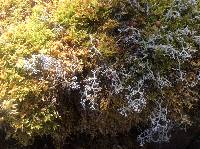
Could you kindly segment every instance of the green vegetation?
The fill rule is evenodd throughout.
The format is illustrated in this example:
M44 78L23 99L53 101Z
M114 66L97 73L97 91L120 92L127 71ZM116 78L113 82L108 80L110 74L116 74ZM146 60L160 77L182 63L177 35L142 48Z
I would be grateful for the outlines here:
M152 111L162 110L161 105L165 112L161 113L166 116L162 120L166 122L167 128L161 124L166 131L171 130L173 126L183 127L192 125L199 128L199 119L197 115L199 101L200 63L199 47L200 43L200 4L194 0L142 0L141 2L125 0L0 0L0 125L7 127L6 132L8 137L16 139L22 145L31 144L35 136L50 135L54 138L56 144L61 148L64 138L72 134L85 133L94 136L98 134L106 134L113 135L130 131L130 127L136 127L152 122L151 128L157 127L153 124ZM163 137L153 140L141 141L139 135L138 140L142 146L146 142L158 142L167 141L168 131ZM149 129L153 134L156 129Z

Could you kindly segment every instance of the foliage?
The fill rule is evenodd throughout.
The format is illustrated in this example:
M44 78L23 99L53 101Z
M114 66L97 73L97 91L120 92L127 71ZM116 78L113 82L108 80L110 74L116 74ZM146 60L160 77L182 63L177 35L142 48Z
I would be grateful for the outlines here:
M182 128L191 125L198 126L199 120L197 113L199 101L200 61L199 53L200 39L199 31L200 17L199 2L195 0L144 0L140 1L134 0L58 0L0 0L0 109L0 117L1 125L7 127L7 135L18 140L22 145L29 145L35 136L51 134L60 149L63 142L68 135L80 133L86 133L94 136L99 133L104 135L108 134L113 135L129 131L131 127L140 127L140 125L147 125L150 121L151 125L138 136L138 140L142 146L147 142L161 142L170 140L170 130L176 127Z

